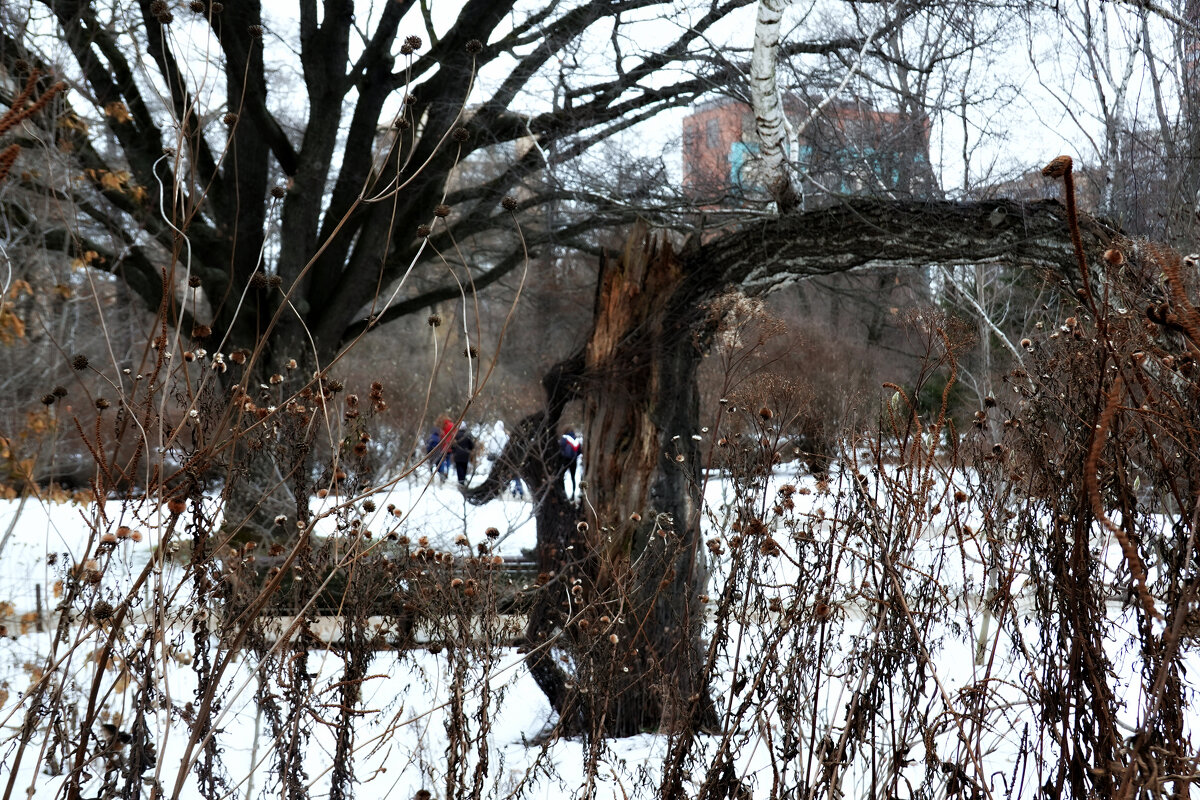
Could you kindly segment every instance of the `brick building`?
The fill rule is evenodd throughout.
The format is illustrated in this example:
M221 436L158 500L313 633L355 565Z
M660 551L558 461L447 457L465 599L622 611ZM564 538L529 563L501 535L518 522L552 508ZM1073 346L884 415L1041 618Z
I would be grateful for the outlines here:
M819 198L833 194L881 194L923 197L938 192L928 158L929 130L928 120L914 121L897 112L877 110L867 101L850 100L830 103L804 133L790 157L798 167L799 191L806 205L823 203ZM759 148L753 111L746 102L721 98L701 105L683 121L683 182L689 194L706 207L727 207L767 199L764 178L757 174ZM792 94L784 100L784 112L793 122L808 117L807 106Z

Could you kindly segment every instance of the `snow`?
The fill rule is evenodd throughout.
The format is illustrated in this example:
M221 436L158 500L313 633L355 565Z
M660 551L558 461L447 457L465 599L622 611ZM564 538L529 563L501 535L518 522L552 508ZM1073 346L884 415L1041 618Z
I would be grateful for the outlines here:
M65 566L82 560L94 531L114 531L123 526L140 535L120 539L102 585L123 593L154 558L167 524L166 511L149 503L52 504L0 500L0 534L13 530L0 557L0 601L9 635L0 641L0 781L6 782L26 709L21 695L33 685L51 652L51 633L36 630L39 595L47 631ZM1022 662L1007 635L997 635L994 623L986 653L994 662L978 664L973 652L986 580L976 544L945 533L981 523L974 511L959 516L949 481L936 490L944 500L905 535L917 542L903 570L933 575L946 596L947 617L919 622L930 626L924 642L941 642L928 667L933 686L922 702L949 707L962 701L963 693L983 688L999 713L990 729L979 734L977 755L991 772L1011 773L1023 725L1032 720ZM446 652L377 651L362 684L364 714L356 724L356 796L362 798L411 798L420 787L444 797L447 750L446 709L453 696L455 670ZM517 791L530 798L578 796L583 787L587 742L542 739L553 723L553 713L514 649L503 648L458 672L469 720L467 763L488 757L483 797L506 797ZM502 531L495 552L519 557L536 545L530 502L509 496L480 507L466 505L456 484L422 472L371 496L377 510L364 516L364 527L428 537L433 547L450 549L460 533L476 545L490 526ZM256 696L263 670L247 653L236 653L223 681L229 686L212 718L232 797L258 796L271 786L272 753ZM151 734L159 755L153 777L170 793L182 777L181 798L200 797L194 774L188 768L190 728L179 711L196 697L193 642L188 625L179 623L153 647L155 676L167 693L162 707L149 710ZM774 518L772 533L783 546L782 556L758 563L756 580L787 603L810 604L813 598L792 596L806 558L787 530L827 537L842 498L786 465L756 495L765 514L785 483L796 487L794 511ZM862 563L848 556L838 573L824 684L811 687L815 713L826 726L844 718L846 701L864 673L842 670L858 644L879 634L854 595L866 579ZM604 742L594 795L603 798L648 797L656 783L669 742L665 735L645 735ZM738 773L760 798L769 795L772 770L762 726L779 732L780 711L770 698L757 708L734 759ZM103 633L81 618L57 652L63 691L86 699ZM749 665L777 650L811 646L801 628L776 641L769 639L772 613L752 610L732 622L731 635L744 637L742 656ZM729 478L715 473L706 483L706 536L728 537L739 495ZM1120 721L1134 731L1142 688L1136 654L1119 638L1106 643L1126 693ZM45 735L33 736L19 766L15 789L37 797L56 797L63 780L38 769ZM317 724L304 758L314 797L327 794L335 744L330 726ZM307 652L315 692L333 692L342 676L343 660L329 649ZM336 535L338 512L364 498L328 498L313 501L319 535ZM1026 641L1037 642L1023 564L1013 584ZM105 699L102 719L128 723L133 714L119 689ZM717 703L735 708L746 698L731 691L732 665L715 682ZM941 757L968 758L952 725L937 742ZM181 581L181 568L169 561L151 577L168 590ZM924 773L925 744L918 739L909 753L915 786ZM1134 631L1133 613L1110 603L1116 631ZM1097 537L1110 570L1121 566L1120 547ZM714 758L717 737L700 737L698 764ZM728 551L713 564L717 584L731 565ZM121 682L121 664L109 665L104 686ZM86 791L98 791L102 765L97 763ZM883 492L877 475L867 475L867 492ZM204 511L219 525L220 511L214 499ZM1185 659L1189 672L1200 670L1194 652ZM124 632L126 642L134 640L136 623ZM403 513L399 520L387 510L390 504ZM1036 786L1032 770L1025 790Z

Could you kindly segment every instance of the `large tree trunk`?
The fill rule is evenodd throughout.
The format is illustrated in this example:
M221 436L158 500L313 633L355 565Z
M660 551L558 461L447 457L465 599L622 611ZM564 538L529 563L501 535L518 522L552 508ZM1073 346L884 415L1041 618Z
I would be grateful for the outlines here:
M706 653L701 636L702 606L699 597L708 578L699 542L701 493L698 443L691 437L699 430L697 370L706 334L707 315L690 285L687 302L676 303L685 275L682 260L665 244L654 241L640 225L619 258L604 260L598 286L594 327L584 352L558 365L546 378L547 408L522 420L486 482L466 494L473 503L495 498L515 473L529 484L537 506L540 588L525 635L531 673L560 716L565 731L595 737L632 735L648 730L708 727L716 721L702 669ZM557 428L564 404L575 397L583 400L586 486L582 506L571 503L563 490L564 461L557 448ZM575 674L563 673L548 647L553 641L570 654Z
M546 407L526 417L518 424L484 482L463 492L469 502L479 505L501 496L513 478L520 477L527 485L534 503L537 534L538 587L531 607L525 635L528 669L555 711L568 735L590 730L578 701L577 687L569 675L560 668L551 646L567 624L568 615L560 603L564 590L578 571L585 551L578 527L580 508L567 497L563 483L566 464L559 451L556 431L566 404L577 397L584 356L578 354L554 366L542 380L546 395ZM571 644L569 635L564 644Z
M221 424L229 424L228 448L220 454L224 472L224 529L238 541L285 542L294 540L298 523L309 521L309 497L320 487L337 494L353 494L367 489L372 477L365 461L354 457L348 448L339 449L331 440L330 421L342 418L343 386L324 366L333 362L337 343L316 340L316 353L296 320L283 316L271 329L238 342L247 354L257 350L243 366L229 366L221 391L229 404ZM261 290L251 297L257 305L252 314L264 327L281 300ZM368 387L348 387L365 395Z
M699 404L696 374L707 332L703 305L693 300L680 305L674 301L686 276L683 263L666 242L654 241L640 225L618 258L603 260L597 291L594 326L586 350L584 392L587 544L592 560L590 627L601 640L593 650L594 685L608 690L592 696L593 716L602 715L604 733L627 736L649 729L673 729L715 722L702 671L705 653L701 638L702 606L699 598L708 580L700 540L701 475L697 442L691 437L699 431ZM689 295L694 298L701 287L691 286Z

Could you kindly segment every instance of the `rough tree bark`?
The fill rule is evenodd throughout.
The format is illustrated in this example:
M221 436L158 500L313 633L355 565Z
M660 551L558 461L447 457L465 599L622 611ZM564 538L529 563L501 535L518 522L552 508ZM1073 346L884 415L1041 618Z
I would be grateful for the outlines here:
M546 396L545 407L524 418L510 437L485 481L463 492L469 502L479 505L499 497L515 477L523 478L534 502L538 545L539 588L530 611L526 632L527 664L534 679L570 732L585 731L584 721L569 687L570 679L558 666L550 650L551 637L561 621L558 600L571 568L576 544L582 544L577 535L578 507L567 498L563 482L566 464L559 451L556 433L565 405L579 395L579 377L583 371L583 355L578 353L554 366L542 380Z
M711 334L710 301L733 286L755 295L805 276L873 266L918 267L936 264L1008 261L1068 281L1078 276L1062 206L1056 202L910 203L857 200L837 207L775 218L679 254L638 225L619 257L603 259L598 280L593 326L584 350L554 368L545 380L548 406L524 419L486 481L467 495L476 504L495 498L516 473L530 483L536 503L542 589L526 633L532 672L569 731L621 736L657 728L694 729L716 723L700 668L702 651L700 596L708 579L700 539L700 451L692 436L699 428L697 368ZM563 462L554 443L564 404L577 398L583 401L587 485L585 506L572 505L562 489ZM557 634L573 656L576 674L567 675L548 651ZM1084 227L1087 249L1097 251L1109 240L1109 230L1090 219Z
M603 259L598 282L594 323L584 356L584 435L588 483L585 539L592 566L588 591L579 593L595 606L589 626L600 640L592 650L597 659L584 667L594 673L592 684L607 690L591 697L593 719L603 714L605 733L625 736L653 728L688 729L717 722L701 672L705 658L700 636L703 608L699 596L707 582L707 570L700 544L701 477L699 444L691 437L699 430L698 368L711 328L707 307L682 290L688 275L684 261L665 240L654 238L639 224L619 257ZM702 299L719 287L695 287Z

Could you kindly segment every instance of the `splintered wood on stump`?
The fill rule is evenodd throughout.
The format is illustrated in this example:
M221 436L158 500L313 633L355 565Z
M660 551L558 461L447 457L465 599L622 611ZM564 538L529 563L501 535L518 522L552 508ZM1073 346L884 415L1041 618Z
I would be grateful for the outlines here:
M588 487L586 539L591 562L592 627L600 641L592 644L580 678L601 690L588 692L589 718L608 735L627 735L654 729L711 726L716 721L703 676L702 609L698 601L707 579L699 532L701 494L698 449L692 437L700 424L697 374L708 319L692 285L681 292L688 278L683 261L666 241L649 235L644 225L637 226L618 258L604 258L598 282L593 330L586 346L581 392L584 406L584 455Z

